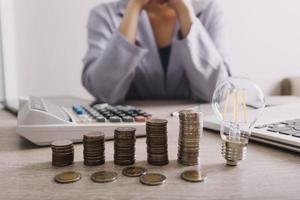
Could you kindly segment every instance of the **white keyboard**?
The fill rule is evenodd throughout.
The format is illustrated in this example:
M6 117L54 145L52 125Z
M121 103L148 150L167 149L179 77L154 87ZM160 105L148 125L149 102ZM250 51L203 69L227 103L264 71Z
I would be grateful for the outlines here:
M262 117L258 120L257 125L253 130L250 139L265 143L298 152L300 153L300 104L288 104L286 105L281 105L277 106L267 107ZM204 127L208 129L220 131L220 123L218 119L214 115L210 115L205 117L204 122ZM251 111L248 113L251 114Z

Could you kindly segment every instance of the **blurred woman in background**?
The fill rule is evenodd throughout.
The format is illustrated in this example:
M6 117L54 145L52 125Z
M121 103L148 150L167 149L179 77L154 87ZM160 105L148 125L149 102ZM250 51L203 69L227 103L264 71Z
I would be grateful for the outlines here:
M114 104L121 103L127 99L191 99L204 102L209 102L217 83L230 75L227 60L227 54L225 45L224 28L222 11L215 0L119 0L121 1L101 4L91 10L88 25L88 50L84 59L84 69L82 75L82 83L92 95L99 101Z

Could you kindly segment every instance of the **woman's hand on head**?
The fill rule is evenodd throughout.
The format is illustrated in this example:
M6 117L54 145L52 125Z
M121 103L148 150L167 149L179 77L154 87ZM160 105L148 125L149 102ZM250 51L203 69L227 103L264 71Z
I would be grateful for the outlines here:
M190 0L165 0L166 3L168 3L168 5L174 9L178 12L179 12L184 9L192 7L191 6Z
M150 3L151 0L130 0L128 4L128 6L131 6L136 8L140 10L140 11L149 3Z
M180 24L181 34L182 38L185 38L189 32L190 29L195 18L196 17L190 0L166 0L170 7L171 7L176 11Z

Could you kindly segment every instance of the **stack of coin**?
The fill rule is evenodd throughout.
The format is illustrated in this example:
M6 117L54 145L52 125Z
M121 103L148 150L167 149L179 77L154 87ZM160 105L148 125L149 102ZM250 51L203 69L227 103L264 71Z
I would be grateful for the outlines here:
M88 166L92 166L101 165L105 163L105 137L104 133L100 132L92 132L85 134L83 137L83 143L84 151L83 149L84 160L84 164Z
M122 165L122 166L134 164L135 162L135 143L136 139L135 134L136 129L132 127L120 127L115 129L114 136L114 163L118 165Z
M61 167L65 166L72 165L74 160L74 149L72 141L68 140L57 140L59 141L55 141L51 144L52 152L52 165L54 166Z
M147 120L146 125L146 132L147 140L146 138L147 148L148 157L147 159L149 164L156 165L165 165L169 163L168 156L167 132L167 120L163 119L153 119L155 118Z
M200 144L200 138L202 134L203 128L203 119L202 114L201 112L197 112L190 110L184 110L179 112L180 128L178 143L178 162L184 165L195 165L199 164L200 160L199 158Z

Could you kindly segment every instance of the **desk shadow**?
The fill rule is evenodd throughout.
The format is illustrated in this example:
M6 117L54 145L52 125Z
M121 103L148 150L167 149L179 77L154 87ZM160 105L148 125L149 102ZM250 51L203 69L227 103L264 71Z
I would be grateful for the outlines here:
M5 151L9 151L26 150L41 148L44 148L40 146L38 146L32 143L24 138L20 136L16 133L15 132L11 132L9 133L1 134L2 138L5 138L1 141L0 150L0 151L4 152Z
M44 148L47 146L38 146L35 144L24 138L20 136L19 137L18 145L19 149L33 149Z

